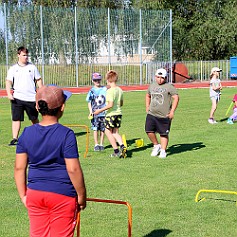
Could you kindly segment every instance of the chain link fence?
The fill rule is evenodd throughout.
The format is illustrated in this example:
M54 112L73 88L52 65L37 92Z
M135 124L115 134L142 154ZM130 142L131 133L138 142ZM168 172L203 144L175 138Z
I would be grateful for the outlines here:
M101 73L104 76L109 69L113 69L117 71L119 75L119 84L127 85L138 84L143 84L153 80L154 68L152 72L147 72L147 64L153 62L161 66L172 67L172 11L166 11L143 10L129 9L85 9L76 7L74 8L59 8L36 6L31 4L21 5L13 5L4 3L0 5L0 45L1 43L0 65L1 69L0 88L5 88L5 79L8 67L17 61L17 55L16 51L18 47L23 45L29 49L31 62L37 65L41 74L45 84L56 84L60 86L75 87L91 85L91 74L96 71Z

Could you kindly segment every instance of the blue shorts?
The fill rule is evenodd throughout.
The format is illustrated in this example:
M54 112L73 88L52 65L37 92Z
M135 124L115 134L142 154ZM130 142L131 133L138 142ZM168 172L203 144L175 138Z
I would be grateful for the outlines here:
M104 132L105 130L105 118L104 116L102 117L94 117L91 121L91 129L94 131L100 131Z

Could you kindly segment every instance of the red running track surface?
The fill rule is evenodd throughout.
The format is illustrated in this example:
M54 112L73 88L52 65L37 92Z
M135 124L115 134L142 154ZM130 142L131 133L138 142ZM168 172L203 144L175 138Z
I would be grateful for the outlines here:
M209 82L187 82L185 83L174 83L174 86L178 89L182 89L201 88L208 88L209 86ZM149 85L132 85L130 86L119 86L121 87L123 91L142 91L147 90ZM74 87L72 88L62 88L69 91L73 93L74 94L83 94L87 93L90 89L92 87L77 87L79 88ZM221 82L223 87L237 87L237 81L233 80L229 81L223 81ZM6 90L2 89L0 91L0 97L6 97Z

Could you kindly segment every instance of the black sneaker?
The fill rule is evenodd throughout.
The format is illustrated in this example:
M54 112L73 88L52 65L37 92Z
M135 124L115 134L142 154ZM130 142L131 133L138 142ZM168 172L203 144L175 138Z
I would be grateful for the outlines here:
M17 145L18 139L14 139L16 138L12 139L10 143L9 142L9 146L12 146Z

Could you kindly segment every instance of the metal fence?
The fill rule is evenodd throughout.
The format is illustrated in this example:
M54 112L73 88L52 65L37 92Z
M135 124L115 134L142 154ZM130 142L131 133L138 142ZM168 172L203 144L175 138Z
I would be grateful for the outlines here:
M222 73L220 74L220 78L223 80L229 80L230 78L230 60L220 60L216 61L184 61L180 63L182 63L187 67L188 71L188 75L194 80L206 81L210 79L210 73L212 68L214 67L218 67L222 69Z
M5 87L5 79L8 67L17 61L16 49L20 46L24 45L29 49L30 55L30 61L37 65L40 71L45 84L56 84L60 86L74 87L91 85L91 74L95 71L100 72L103 76L110 69L116 70L119 75L119 83L126 85L147 83L152 77L156 68L148 67L153 61L157 65L172 67L172 11L166 11L143 10L129 9L85 9L76 7L74 8L58 8L35 6L31 4L25 5L13 5L4 3L0 5L0 68L0 88ZM147 69L152 69L152 71L147 71Z

